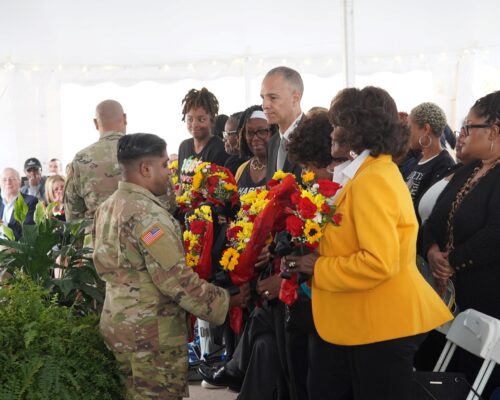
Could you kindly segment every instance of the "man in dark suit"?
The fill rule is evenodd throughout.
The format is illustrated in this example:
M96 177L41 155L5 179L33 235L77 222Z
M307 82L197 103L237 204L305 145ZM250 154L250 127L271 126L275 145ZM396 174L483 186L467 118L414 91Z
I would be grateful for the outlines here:
M262 83L261 89L262 107L269 124L277 124L279 128L279 135L274 135L268 143L267 173L266 178L267 180L271 179L275 172L280 169L286 172L293 172L300 181L301 168L289 162L287 158L286 142L288 141L290 135L303 117L300 104L304 88L302 78L298 72L288 67L281 66L270 70L266 75Z
M38 200L35 196L20 194L20 187L21 181L19 173L14 168L5 168L0 176L1 197L0 208L0 220L4 222L13 232L16 240L20 238L22 234L22 226L15 220L14 213L14 207L18 196L22 196L28 208L28 213L24 221L24 224L34 224L34 213ZM3 231L0 234L2 235Z

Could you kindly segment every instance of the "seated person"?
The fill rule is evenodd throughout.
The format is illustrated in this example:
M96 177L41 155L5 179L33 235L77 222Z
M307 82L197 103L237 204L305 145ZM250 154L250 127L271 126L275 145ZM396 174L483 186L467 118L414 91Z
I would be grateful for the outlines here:
M56 158L52 158L49 162L49 171L48 175L50 176L55 175L59 175L64 176L63 170L62 168L62 164L60 160Z
M42 176L42 166L40 162L37 158L30 158L25 161L24 168L25 173L27 178L23 185L21 189L21 193L30 195L36 197L40 200L46 203L45 192L45 183L46 177Z
M34 212L38 202L37 198L29 195L20 193L20 185L21 181L19 173L14 168L5 168L0 176L1 197L0 208L0 220L13 231L15 239L18 240L22 234L22 228L19 222L15 220L14 213L14 207L19 195L22 196L28 208L28 212L23 224L34 224ZM1 236L5 237L2 228Z
M61 221L65 221L64 210L64 201L63 201L65 181L64 177L60 175L52 175L47 178L45 185L45 195L48 204L53 203L57 203L51 210L53 216Z

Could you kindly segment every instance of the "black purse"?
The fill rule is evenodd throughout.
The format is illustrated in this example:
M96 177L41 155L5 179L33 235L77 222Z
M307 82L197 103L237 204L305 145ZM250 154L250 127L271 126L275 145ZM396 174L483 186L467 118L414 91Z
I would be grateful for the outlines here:
M413 376L412 393L411 400L466 400L471 387L466 379L464 374L452 372L437 372L415 371ZM480 400L484 400L483 398L479 396Z

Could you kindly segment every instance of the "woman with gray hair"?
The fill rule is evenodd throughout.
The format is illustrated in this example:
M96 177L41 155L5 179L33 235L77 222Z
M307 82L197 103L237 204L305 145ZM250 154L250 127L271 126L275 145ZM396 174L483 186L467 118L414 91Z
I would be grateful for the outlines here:
M411 130L410 147L414 151L420 151L421 155L418 160L417 164L406 180L407 185L410 191L415 208L417 211L422 194L426 192L434 183L441 179L443 174L449 167L455 163L449 152L441 147L440 138L446 126L446 117L444 111L437 105L433 103L427 102L419 105L412 109L408 118L408 124Z

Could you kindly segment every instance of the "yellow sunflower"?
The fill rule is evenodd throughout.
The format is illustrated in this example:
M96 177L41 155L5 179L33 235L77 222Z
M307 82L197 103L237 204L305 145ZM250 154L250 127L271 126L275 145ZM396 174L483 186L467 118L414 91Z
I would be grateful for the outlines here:
M235 266L238 264L238 260L240 255L234 248L230 248L226 249L220 261L221 266L225 269L230 271L234 270Z
M191 254L192 253L187 253L186 256L186 265L189 267L196 267L199 261L199 256Z
M307 241L311 244L313 244L318 241L322 236L322 231L320 225L315 222L311 220L306 220L304 230L304 235Z
M201 171L197 171L194 175L193 178L192 189L194 190L198 190L200 187L201 183L203 179L203 175L202 175Z

